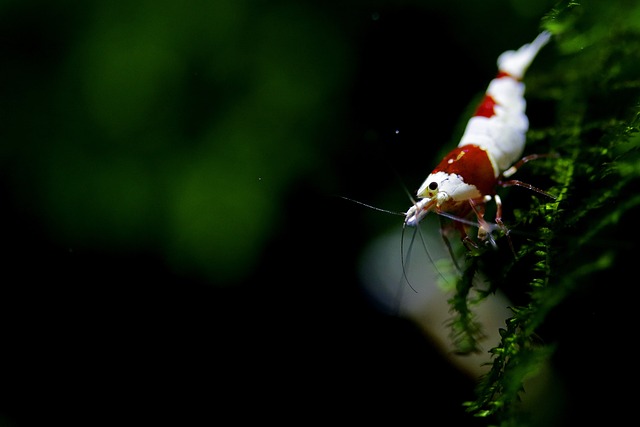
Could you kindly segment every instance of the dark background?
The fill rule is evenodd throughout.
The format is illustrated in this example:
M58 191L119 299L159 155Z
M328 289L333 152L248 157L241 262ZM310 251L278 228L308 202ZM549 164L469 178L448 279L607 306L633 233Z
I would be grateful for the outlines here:
M0 3L0 202L3 228L2 239L0 425L17 426L56 423L71 425L173 423L183 425L254 419L303 424L319 420L367 421L388 417L400 426L415 422L425 425L484 425L465 414L461 402L474 398L473 381L454 369L413 323L379 310L362 289L357 268L362 249L376 234L401 225L401 220L343 200L340 195L399 212L409 205L405 187L413 193L446 147L454 145L462 115L494 74L497 54L532 40L551 2L489 1L460 5L449 2L392 2L196 1L178 2L6 2Z

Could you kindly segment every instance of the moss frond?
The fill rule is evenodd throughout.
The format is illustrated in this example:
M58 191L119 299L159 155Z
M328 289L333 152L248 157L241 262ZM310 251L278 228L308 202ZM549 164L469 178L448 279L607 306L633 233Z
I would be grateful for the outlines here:
M461 343L462 350L477 350L477 340L482 336L480 325L475 321L470 297L474 275L481 272L491 280L491 290L500 289L521 296L511 308L512 314L500 331L501 343L489 351L492 358L491 369L477 384L477 399L464 403L468 411L504 426L520 424L519 403L525 379L536 374L542 364L554 354L554 343L541 343L537 334L547 315L594 273L612 268L623 247L606 243L602 236L614 227L626 213L640 205L640 197L635 190L640 181L640 21L640 5L627 5L624 9L605 2L582 2L562 1L544 17L541 25L555 34L546 68L537 66L532 85L527 87L528 98L541 100L554 111L554 124L545 128L536 128L535 110L530 113L532 128L530 133L537 149L546 148L560 156L531 166L531 176L547 176L550 185L544 189L557 196L556 200L545 200L532 195L529 206L513 210L514 227L529 237L519 239L516 259L509 258L508 251L488 251L468 258L466 269L450 302L454 317L451 334ZM491 291L482 295L490 298Z

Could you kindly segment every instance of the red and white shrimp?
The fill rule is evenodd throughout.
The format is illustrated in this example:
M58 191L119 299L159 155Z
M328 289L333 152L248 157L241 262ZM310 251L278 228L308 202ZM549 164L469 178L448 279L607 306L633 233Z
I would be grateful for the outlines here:
M476 246L466 233L464 218L474 212L478 222L478 238L483 241L489 240L495 246L491 233L493 227L483 219L486 203L493 199L496 204L496 224L507 233L508 231L501 220L502 206L500 198L496 192L498 186L522 186L546 195L544 191L517 180L507 180L524 162L540 156L534 155L521 158L524 150L525 138L529 123L525 113L526 103L524 96L525 87L521 80L525 72L539 51L550 40L550 33L545 31L538 35L532 43L526 44L517 50L504 52L497 60L498 74L490 83L484 97L474 115L469 121L458 146L446 155L417 190L418 201L405 213L405 225L417 226L428 213L434 211L445 216L457 218L454 224L459 231L463 242L468 245Z

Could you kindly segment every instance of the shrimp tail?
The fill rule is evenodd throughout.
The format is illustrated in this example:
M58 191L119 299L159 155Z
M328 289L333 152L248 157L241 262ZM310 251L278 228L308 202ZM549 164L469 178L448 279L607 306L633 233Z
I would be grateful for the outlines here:
M533 42L524 45L517 50L506 51L499 56L497 61L499 72L509 75L518 80L522 79L526 71L541 48L549 42L551 35L551 33L547 31L542 31Z

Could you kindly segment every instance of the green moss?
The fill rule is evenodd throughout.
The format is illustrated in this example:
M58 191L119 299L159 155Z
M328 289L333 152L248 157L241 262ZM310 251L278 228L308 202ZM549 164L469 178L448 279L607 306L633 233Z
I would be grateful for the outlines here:
M518 239L517 256L507 263L508 250L487 250L468 255L465 271L450 302L453 313L452 332L462 352L478 351L477 340L482 334L480 326L473 319L473 304L477 301L470 298L474 275L481 272L490 279L489 291L479 294L486 299L497 289L518 289L522 297L512 308L512 315L500 331L501 340L498 346L488 351L492 354L491 369L478 383L476 399L465 403L467 411L501 425L523 425L519 403L525 379L536 374L540 368L553 354L554 343L542 344L536 334L550 312L595 273L612 269L623 248L602 246L601 237L620 221L624 214L640 204L640 198L633 189L640 177L640 60L640 5L628 4L623 7L603 2L584 2L580 5L564 0L543 19L542 27L555 33L544 67L538 66L527 80L527 98L541 100L555 111L553 123L545 128L536 128L536 118L531 116L532 129L529 136L529 145L535 143L535 149L559 154L559 158L533 162L527 167L532 176L549 176L550 184L546 189L557 197L554 201L533 195L529 207L513 211L513 229L525 233L527 237Z

